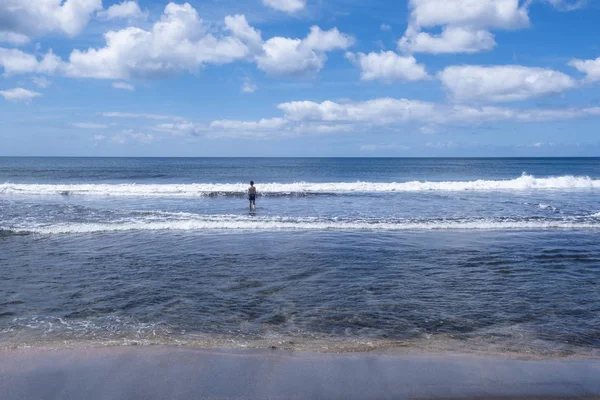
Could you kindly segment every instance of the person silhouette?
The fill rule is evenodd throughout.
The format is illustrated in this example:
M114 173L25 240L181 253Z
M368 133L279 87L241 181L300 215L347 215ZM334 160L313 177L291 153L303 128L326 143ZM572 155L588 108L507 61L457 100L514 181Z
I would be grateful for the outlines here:
M250 210L256 209L255 208L256 206L255 202L256 198L256 192L257 194L256 188L254 185L254 181L252 181L250 182L250 186L248 189L248 195Z

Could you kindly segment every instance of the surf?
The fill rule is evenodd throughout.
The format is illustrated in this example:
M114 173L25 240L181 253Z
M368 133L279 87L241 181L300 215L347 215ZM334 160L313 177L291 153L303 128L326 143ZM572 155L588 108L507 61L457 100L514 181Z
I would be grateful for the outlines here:
M539 178L531 175L524 174L514 179L500 180L443 181L372 182L363 181L349 182L322 182L264 183L257 186L259 196L295 196L364 193L423 192L442 191L447 192L480 191L567 190L600 189L600 179L594 179L588 176L575 176L569 175ZM144 184L132 183L110 184L21 184L8 182L0 185L0 195L39 196L102 196L125 197L242 197L246 195L246 183L204 183L182 184Z
M568 218L482 218L448 219L404 219L393 220L371 219L351 220L324 219L313 217L300 218L282 217L267 217L224 215L202 215L190 216L181 215L174 218L134 218L124 221L55 223L40 225L24 225L8 227L0 227L0 232L10 232L14 234L41 234L45 235L64 234L86 234L106 232L149 231L187 231L191 232L242 231L367 231L462 231L503 230L573 230L577 229L592 230L600 229L600 222L595 218L574 217Z

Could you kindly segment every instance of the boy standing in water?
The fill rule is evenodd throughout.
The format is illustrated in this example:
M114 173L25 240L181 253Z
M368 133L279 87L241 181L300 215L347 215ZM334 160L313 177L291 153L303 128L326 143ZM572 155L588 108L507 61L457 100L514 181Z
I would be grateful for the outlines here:
M248 196L250 204L250 208L251 210L255 209L256 189L256 188L254 185L254 181L252 181L250 182L250 186L248 189Z

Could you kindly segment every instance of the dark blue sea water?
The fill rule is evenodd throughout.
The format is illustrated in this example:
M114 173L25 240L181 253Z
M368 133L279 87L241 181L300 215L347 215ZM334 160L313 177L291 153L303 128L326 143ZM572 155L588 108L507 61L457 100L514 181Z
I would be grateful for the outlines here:
M600 354L600 159L334 159L0 158L0 347L37 346L97 346L121 344L176 344L206 347L271 347L325 351L356 351L391 348L437 351L489 351L539 355ZM256 211L250 212L245 193L250 179L255 181L259 193Z

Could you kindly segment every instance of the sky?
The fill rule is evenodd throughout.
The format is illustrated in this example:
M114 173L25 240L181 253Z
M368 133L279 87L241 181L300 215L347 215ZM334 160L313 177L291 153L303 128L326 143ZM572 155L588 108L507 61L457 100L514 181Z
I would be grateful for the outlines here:
M474 157L600 156L600 0L190 0L184 3L161 0L1 0L0 5L0 156L215 156L288 157L293 156L394 157Z

